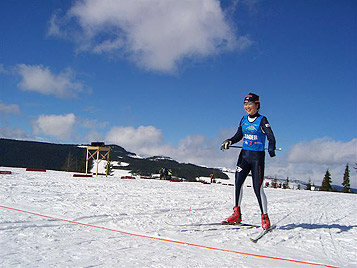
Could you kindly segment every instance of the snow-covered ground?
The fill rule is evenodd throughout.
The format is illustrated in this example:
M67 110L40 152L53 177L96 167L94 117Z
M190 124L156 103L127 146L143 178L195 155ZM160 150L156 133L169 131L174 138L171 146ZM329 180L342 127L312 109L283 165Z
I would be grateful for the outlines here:
M54 171L40 172L27 172L21 168L11 168L1 167L0 170L9 170L14 173L7 175L0 174L0 267L312 267L314 263L342 267L357 267L357 195L334 193L275 189L266 188L270 219L279 227L255 244L249 241L250 237L256 235L261 230L218 225L214 226L207 225L195 226L194 223L217 223L232 213L234 187L222 185L137 179L133 180L120 179L120 175L127 175L127 171L123 172L117 171L113 177L74 178L72 173ZM242 207L243 221L254 224L260 224L260 215L256 199L251 188L245 187ZM68 220L64 221L44 217L48 216ZM301 263L292 261L310 262L311 264ZM186 242L186 244L175 243L174 241ZM191 244L207 247L198 247ZM83 223L91 225L78 225Z

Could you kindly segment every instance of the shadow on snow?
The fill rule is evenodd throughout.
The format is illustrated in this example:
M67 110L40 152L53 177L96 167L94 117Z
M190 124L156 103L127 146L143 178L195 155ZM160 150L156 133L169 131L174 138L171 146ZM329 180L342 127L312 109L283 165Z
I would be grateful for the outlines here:
M345 232L350 230L353 228L357 228L357 226L355 225L345 226L347 225L333 224L315 224L302 223L298 224L290 224L283 226L279 226L279 229L284 230L289 230L297 228L310 229L337 229L341 230L337 233Z

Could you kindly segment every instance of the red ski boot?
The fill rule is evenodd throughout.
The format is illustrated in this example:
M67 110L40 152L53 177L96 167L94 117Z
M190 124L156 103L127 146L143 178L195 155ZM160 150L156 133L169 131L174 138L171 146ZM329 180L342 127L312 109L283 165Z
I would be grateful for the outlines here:
M269 214L261 214L262 223L262 227L265 231L266 230L271 227L270 221L268 215Z
M240 208L241 207L237 206L233 208L234 211L232 215L223 221L222 220L222 224L240 224L241 222L241 215Z

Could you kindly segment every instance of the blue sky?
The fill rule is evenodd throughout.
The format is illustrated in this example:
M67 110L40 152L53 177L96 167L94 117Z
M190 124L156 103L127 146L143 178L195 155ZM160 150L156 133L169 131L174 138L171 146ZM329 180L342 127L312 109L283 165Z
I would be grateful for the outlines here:
M245 95L251 90L261 96L261 114L266 115L272 126L279 146L285 150L274 159L267 158L267 175L297 178L303 180L310 178L318 184L329 167L334 184L341 184L345 164L349 163L351 167L357 162L356 59L356 17L357 3L353 1L263 1L258 0L224 1L205 0L183 1L119 1L6 1L1 3L0 14L0 137L66 143L86 143L96 140L114 143L142 155L168 155L181 161L211 166L223 166L234 168L238 151L232 150L223 153L219 151L220 143L233 135L244 112L242 102ZM352 184L356 186L356 172L351 168Z

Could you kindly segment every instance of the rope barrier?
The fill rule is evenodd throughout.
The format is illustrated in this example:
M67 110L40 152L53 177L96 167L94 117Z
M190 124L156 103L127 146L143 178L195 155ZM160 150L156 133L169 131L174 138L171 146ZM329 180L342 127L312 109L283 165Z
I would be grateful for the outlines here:
M318 266L332 268L337 268L339 267L322 264L310 262L291 259L269 256L262 255L256 254L243 252L239 251L213 247L191 243L174 240L164 238L160 238L147 235L137 234L119 230L88 224L54 217L37 213L19 209L15 208L8 207L0 205L0 208L29 214L49 219L54 220L61 221L82 226L84 226L103 230L115 232L125 235L155 240L165 242L188 246L218 251L222 252L226 252L253 257L290 262L307 265Z

